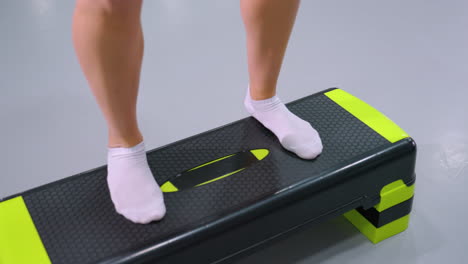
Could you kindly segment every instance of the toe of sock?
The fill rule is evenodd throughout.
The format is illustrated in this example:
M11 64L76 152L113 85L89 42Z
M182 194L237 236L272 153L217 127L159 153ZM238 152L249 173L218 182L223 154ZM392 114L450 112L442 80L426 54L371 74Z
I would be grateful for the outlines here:
M319 149L320 148L302 147L296 150L296 154L300 157L304 159L314 159L320 155L322 150L321 148Z
M166 208L164 202L158 200L151 204L146 205L142 207L126 208L122 208L116 207L116 211L123 216L129 220L135 223L146 224L151 222L161 220L165 216L166 212Z
M139 216L136 222L137 223L143 224L147 224L154 221L158 221L162 219L164 216L166 211L156 210L157 211L149 212L149 213L145 215Z
M123 210L119 211L117 212L122 215L127 219L135 223L143 224L147 224L153 221L158 221L162 219L165 215L166 211L164 208L164 210L158 209L158 210L146 212L131 212L127 210Z
M290 135L286 135L281 141L282 146L288 150L295 153L300 157L304 159L314 159L321 154L323 148L321 140L318 136L311 139L305 140L307 141L302 140L298 137L292 134Z

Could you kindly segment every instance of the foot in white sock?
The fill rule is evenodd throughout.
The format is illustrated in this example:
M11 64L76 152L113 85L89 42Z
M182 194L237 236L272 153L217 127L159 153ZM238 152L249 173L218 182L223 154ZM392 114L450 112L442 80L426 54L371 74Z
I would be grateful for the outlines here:
M108 170L107 181L110 192L111 198L114 204L116 211L134 223L146 224L150 222L162 219L166 212L162 191L153 176L148 164L146 154L144 141L130 148L108 148Z
M247 110L250 114L267 128L275 134L283 147L290 151L295 153L300 157L304 159L314 159L322 152L323 146L319 134L310 124L310 123L300 118L289 110L276 95L270 98L263 100L253 100L250 95L250 90L248 87L244 103Z

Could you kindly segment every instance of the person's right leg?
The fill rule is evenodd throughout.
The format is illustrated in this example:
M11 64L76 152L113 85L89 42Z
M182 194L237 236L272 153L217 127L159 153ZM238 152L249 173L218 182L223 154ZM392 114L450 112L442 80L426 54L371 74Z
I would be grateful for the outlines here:
M147 162L143 138L137 124L136 107L138 92L139 78L143 53L143 35L140 20L142 0L77 0L73 20L73 39L76 53L83 71L94 95L107 122L109 139L108 144L108 174L107 179L111 197L117 212L136 223L148 223L162 218L166 212L162 193L152 174Z

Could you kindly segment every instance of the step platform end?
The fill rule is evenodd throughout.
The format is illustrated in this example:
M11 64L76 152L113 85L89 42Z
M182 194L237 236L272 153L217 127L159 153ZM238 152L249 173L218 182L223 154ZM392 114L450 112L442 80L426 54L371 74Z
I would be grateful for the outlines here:
M373 243L376 244L386 239L402 232L408 228L414 193L414 182L408 186L402 181L402 180L398 180L383 187L380 194L381 198L380 202L372 208L365 210L362 207L354 209L344 214L344 217L350 222Z

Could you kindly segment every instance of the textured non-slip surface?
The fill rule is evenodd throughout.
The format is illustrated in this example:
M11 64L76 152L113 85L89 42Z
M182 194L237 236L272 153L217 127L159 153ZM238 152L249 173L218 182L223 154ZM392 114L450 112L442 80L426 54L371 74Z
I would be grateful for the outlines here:
M342 162L349 161L361 154L390 143L325 96L321 94L316 96L310 96L289 104L291 111L314 125L321 135L325 151L315 160L304 160L282 148L275 136L254 119L250 117L178 142L147 152L150 166L158 182L163 183L172 176L203 163L246 149L267 148L271 152L265 159L234 175L199 187L164 195L168 213L162 221L144 225L133 224L116 213L110 199L105 179L106 175L106 167L101 167L57 184L28 193L24 198L51 259L55 263L89 263L150 244L157 244L175 235L183 233L265 198L299 181L309 177L318 177L321 172L332 169Z

